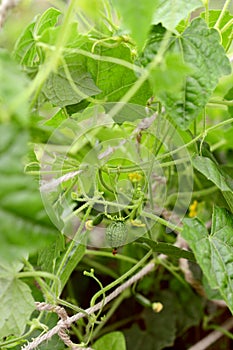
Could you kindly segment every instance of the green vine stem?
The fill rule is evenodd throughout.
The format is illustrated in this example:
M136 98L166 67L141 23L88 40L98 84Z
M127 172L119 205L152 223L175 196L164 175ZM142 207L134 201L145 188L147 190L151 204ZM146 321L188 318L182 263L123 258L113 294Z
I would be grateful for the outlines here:
M40 274L40 271L35 271L33 267L28 260L24 259L23 258L23 262L29 271L21 272L17 274L18 278L22 277L34 277L36 282L37 282L41 289L46 301L51 302L49 303L54 303L55 297L54 295L47 284L41 277L49 278L49 279L53 280L54 284L56 288L60 289L60 280L54 275L43 271L42 273L43 275ZM39 274L36 273L39 272Z
M86 328L86 338L85 345L87 345L90 341L92 337L94 329L94 326L97 320L101 313L105 303L105 294L103 286L101 282L94 274L94 270L93 268L89 271L91 272L85 271L84 270L84 275L93 278L99 285L101 289L103 300L102 298L103 307L99 309L98 314L93 317L90 320Z
M190 192L186 192L172 193L168 198L166 202L165 206L169 205L175 198L179 196L179 198L184 198L191 193L193 198L199 198L204 196L208 196L210 194L214 193L218 191L218 188L215 186L214 186L209 187L209 188L196 191Z
M56 275L59 279L63 271L66 267L67 262L70 258L70 255L72 251L75 246L76 242L76 238L81 232L84 227L85 223L85 222L89 216L92 206L89 206L79 227L74 237L70 243L69 246L66 251L65 255L64 255L56 273ZM51 289L52 290L54 290L54 283Z
M86 249L86 254L89 255L93 255L105 257L114 259L114 260L116 259L128 262L133 264L133 265L138 263L138 260L132 258L128 256L127 256L117 253L117 255L113 256L112 252L101 251Z
M97 270L102 273L102 274L107 275L115 279L119 277L120 276L111 269L113 268L110 268L107 266L96 261L92 259L92 260L89 259L84 257L82 260L83 263Z
M232 19L228 21L221 30L221 33L224 33L227 29L228 31L228 27L229 29L233 24L233 19Z
M231 0L226 0L220 15L214 27L215 29L219 29L220 24L227 10L227 9L231 2Z
M233 118L229 118L229 119L223 121L206 129L205 131L200 133L200 134L184 145L181 146L172 151L170 151L158 156L156 160L160 160L169 157L167 156L171 156L179 152L179 151L192 145L201 139L206 137L208 133L220 127L225 126L229 124L233 123Z
M121 276L119 278L108 285L94 295L91 300L90 305L92 307L94 306L97 299L98 298L104 293L113 288L117 285L123 282L126 278L135 273L135 271L145 264L144 263L149 259L149 258L152 254L152 250L150 250L140 261L124 274Z
M208 26L209 24L209 0L203 0L203 2L205 9L205 20Z
M94 60L112 63L123 66L138 73L143 74L144 71L145 73L145 69L119 58L107 56L95 54L85 50L77 48L63 48L63 52L69 54L77 54L85 56L94 59ZM53 51L55 50L55 46L47 44L40 42L42 43L38 43L38 46L47 50Z
M153 220L156 222L158 222L164 226L168 227L169 228L174 231L178 232L182 232L182 228L181 227L171 223L172 222L167 221L164 219L152 213L147 212L142 210L141 215Z
M212 98L208 103L209 104L220 105L229 106L233 106L233 100L221 100Z
M98 335L100 331L107 322L118 308L123 301L125 299L129 297L130 295L130 294L127 290L121 294L112 304L110 309L101 322L97 326L93 332L92 336L92 340L93 339Z
M56 286L58 290L61 290L61 284L59 278L53 274L45 271L25 271L17 273L15 275L16 278L25 278L30 277L35 278L39 277L42 278L46 278L54 281L55 284L56 282Z
M106 297L104 305L102 301L89 308L85 310L85 313L81 312L69 317L64 321L60 320L58 324L46 333L39 336L25 346L20 349L22 350L32 350L39 346L40 344L49 339L54 335L58 333L62 329L66 329L73 323L86 316L87 314L90 315L95 312L102 308L108 303L122 293L128 288L149 273L155 268L155 262L151 261L139 271L130 278L120 286L116 288L113 292ZM140 262L141 267L143 262L146 260L145 257L148 258L152 253L150 250ZM37 307L41 307L39 302Z

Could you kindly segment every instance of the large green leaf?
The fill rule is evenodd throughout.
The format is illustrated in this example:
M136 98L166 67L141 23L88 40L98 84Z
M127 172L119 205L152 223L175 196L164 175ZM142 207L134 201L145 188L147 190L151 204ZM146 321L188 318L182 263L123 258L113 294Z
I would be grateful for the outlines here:
M182 0L158 0L156 6L154 13L153 19L153 23L155 24L162 23L164 27L170 30L174 30L175 28L181 20L187 18L190 13L199 7L203 6L203 4L201 0L194 0L190 1Z
M1 316L0 321L0 338L5 337L12 334L16 336L22 334L25 329L27 321L28 321L32 312L35 308L34 301L30 289L25 283L14 277L17 272L21 270L23 264L19 263L7 263L1 260L0 261L0 312Z
M96 95L100 93L100 89L97 88L90 74L86 68L86 61L85 57L81 56L74 55L70 55L65 58L64 65L59 66L56 73L51 73L49 77L46 81L43 88L43 93L48 101L50 101L53 105L61 107L78 103L87 97L90 96ZM68 76L66 70L68 70Z
M124 337L123 333L119 332L112 332L103 336L95 342L92 348L96 350L104 350L102 349L109 350L126 350L125 338Z
M211 233L209 234L204 224L197 219L184 219L184 228L182 232L183 238L187 241L194 253L195 257L207 279L211 288L218 289L222 297L226 302L226 303L233 314L233 216L225 209L215 207L213 212Z
M1 79L0 90L0 122L8 122L11 118L16 119L19 124L26 125L28 122L28 102L24 99L20 100L19 96L26 87L28 82L26 77L20 70L18 66L7 51L2 50L0 53L0 75Z
M172 258L177 259L184 258L189 260L195 262L195 259L192 253L188 251L178 248L171 244L162 242L156 242L150 239L144 237L137 239L137 242L146 244L155 252L165 254Z
M27 132L12 124L10 125L0 125L0 210L0 234L1 238L0 255L5 258L10 260L26 251L34 251L46 245L57 232L49 220L43 207L37 184L34 179L24 173L23 159L27 151L27 146L28 136Z
M222 169L220 167L217 163L213 162L210 158L207 157L195 156L192 161L194 167L200 172L204 175L205 175L207 179L211 181L222 191L223 195L227 202L233 214L233 179Z
M116 102L120 100L134 84L137 80L137 77L134 71L122 65L111 62L111 58L121 59L129 63L133 63L131 55L131 50L124 45L120 44L120 45L114 48L108 48L101 46L96 46L95 53L101 56L105 56L107 61L97 61L89 58L87 63L88 69L94 79L95 83L102 92L102 93L98 95L98 99L103 99L107 102ZM129 102L141 105L145 105L148 99L152 93L148 83L144 83L141 87L132 98L131 98ZM91 49L88 46L87 49ZM109 56L109 62L107 60Z
M163 103L168 113L179 127L183 129L187 129L192 121L196 118L207 103L218 82L219 78L224 75L230 74L231 68L229 61L225 54L224 48L220 44L220 40L218 32L214 29L209 29L203 19L199 18L193 20L189 26L183 33L176 37L173 35L170 39L168 53L176 54L183 58L184 62L187 66L193 68L191 73L185 72L185 66L181 75L182 85L177 91L168 91L164 88L162 92L160 87L156 80L150 78L154 92ZM165 29L159 25L153 27L148 43L141 58L142 65L145 65L153 60L159 49L165 33ZM158 69L161 69L160 78L166 75L166 85L169 81L170 67L162 62L156 69L158 75ZM172 75L170 79L170 85L174 84Z
M132 0L114 0L114 3L119 11L122 17L125 27L131 30L132 37L136 42L140 50L141 49L146 39L147 34L149 30L153 15L154 10L158 7L158 0L138 0L136 5Z

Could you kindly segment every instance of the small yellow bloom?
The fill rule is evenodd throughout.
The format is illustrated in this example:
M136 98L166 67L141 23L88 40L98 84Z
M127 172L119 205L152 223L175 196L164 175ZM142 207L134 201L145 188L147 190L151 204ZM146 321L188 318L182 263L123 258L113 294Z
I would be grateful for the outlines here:
M129 173L128 176L131 182L135 183L141 181L142 177L142 175L136 172L132 173Z
M157 313L161 312L163 308L163 304L159 302L156 302L152 303L152 310Z
M85 226L86 230L92 231L91 230L93 229L92 220L88 220L85 222Z
M136 219L135 220L131 220L131 222L132 226L139 227L145 227L145 224L140 221L142 220Z
M192 218L196 216L197 216L197 212L198 202L199 201L195 200L193 202L189 207L189 217Z

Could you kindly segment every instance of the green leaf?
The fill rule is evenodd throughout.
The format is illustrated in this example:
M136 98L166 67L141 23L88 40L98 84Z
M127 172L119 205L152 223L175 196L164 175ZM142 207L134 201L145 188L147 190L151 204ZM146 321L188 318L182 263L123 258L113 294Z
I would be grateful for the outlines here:
M218 83L218 79L224 75L230 74L231 68L229 61L225 54L224 48L220 45L218 32L214 29L209 29L204 21L200 18L195 18L183 33L177 37L173 36L170 39L169 48L168 52L179 55L187 66L192 68L192 73L182 72L181 77L183 83L182 88L177 91L170 92L165 89L157 91L156 79L152 84L158 97L164 105L168 113L177 125L182 129L187 129L192 121L196 118L207 103L211 95ZM141 58L141 63L145 65L152 61L159 49L165 33L165 29L159 25L154 27L151 33L149 41ZM160 74L160 81L162 74L165 76L166 72L169 73L169 69L164 69L162 64L162 70ZM174 67L176 66L174 61Z
M211 181L222 191L223 195L227 202L233 214L233 180L224 170L220 168L220 166L207 157L195 156L192 161L194 167L207 178L207 179Z
M119 11L122 17L124 25L130 30L133 38L140 49L141 49L146 39L147 34L149 30L153 15L154 11L158 5L158 0L138 0L135 7L135 3L130 0L114 0L114 4Z
M51 128L55 129L61 125L67 118L67 117L63 109L60 109L55 115L48 120L44 122L44 125L46 126L53 127Z
M171 31L174 30L179 23L182 19L186 19L190 13L199 7L203 7L203 2L200 0L194 0L190 1L182 0L158 0L154 11L153 20L153 24L163 23L162 24L163 26Z
M60 278L61 284L61 290L63 290L64 286L65 286L71 274L78 264L84 255L86 250L86 248L85 246L80 244L81 243L76 243L78 244L75 244L67 260L65 267L61 272L61 273L58 277ZM65 252L61 255L60 259L57 260L57 267L59 267L61 263L61 262L66 254L66 251L63 251Z
M232 25L229 26L228 29L223 32L221 31L226 24L232 20L233 16L229 11L225 11L220 23L219 24L219 32L221 36L222 40L222 45L226 50L232 41L231 32L232 34ZM209 27L214 27L222 11L223 10L210 10L208 14L208 23ZM200 15L201 18L205 19L205 12L202 12Z
M81 56L73 55L69 55L71 56L66 56L64 65L59 66L56 73L51 73L49 77L45 83L42 91L46 98L51 103L56 106L63 107L74 104L78 103L87 97L90 96L96 95L100 93L100 89L97 88L90 74L86 68L85 57ZM70 75L71 76L67 75L67 69Z
M31 314L35 308L34 301L31 294L30 288L23 282L14 277L17 272L23 267L21 263L15 264L9 263L9 264L1 260L0 261L0 311L1 315L0 322L0 338L5 337L12 334L18 336L22 334L25 330L26 324L29 320Z
M48 8L38 19L35 26L34 31L33 33L35 38L38 39L37 37L43 34L43 32L47 29L55 26L61 13L58 9L54 8Z
M95 51L98 55L106 57L106 61L97 61L92 59L88 59L87 64L88 70L93 78L95 83L102 92L102 93L97 96L98 99L102 99L107 102L118 102L137 81L137 77L134 71L122 65L111 62L111 57L121 59L132 64L131 50L123 44L121 44L114 48L109 48L96 46ZM145 105L148 99L152 94L149 84L146 81L136 93L130 100L129 102L141 105ZM107 60L109 56L109 62Z
M222 175L221 170L220 172L220 167L210 159L208 157L196 156L192 159L193 166L200 172L204 175L205 175L207 179L211 181L222 191L231 191L232 189L229 185L226 176Z
M55 241L49 245L50 246L44 248L39 252L38 257L38 264L41 268L43 271L47 271L53 273L54 273L56 262L57 260L60 256L65 247L64 236L60 233L55 237Z
M190 124L198 115L209 99L218 82L218 79L223 75L231 74L231 66L223 48L219 42L219 35L217 31L213 29L208 29L205 22L202 19L198 18L191 22L190 26L185 31L179 40L181 44L184 57L184 61L192 65L194 73L187 77L181 97L174 97L170 94L165 94L160 98L164 101L168 111L176 123L176 124L181 126L182 129L187 129Z
M79 12L81 8L81 10L84 14L85 12L85 16L89 16L92 20L98 20L99 14L100 16L100 11L104 12L104 7L102 3L98 0L89 0L88 2L85 0L79 0L78 2L78 6Z
M0 234L1 238L0 255L8 260L13 259L26 251L34 252L38 249L45 246L57 232L49 220L43 206L37 184L32 177L24 174L23 158L27 151L28 134L19 127L12 125L0 125L0 204L0 214L1 230Z
M119 103L110 102L104 104L104 108L107 114L114 107L117 105L121 105L121 109L120 110L113 118L115 122L120 124L126 121L133 122L136 120L141 119L147 118L149 116L148 113L149 108L147 109L146 110L145 105L142 105L130 103L125 103L117 102Z
M193 326L197 326L203 318L203 311L204 305L202 297L193 290L188 283L181 280L176 277L170 278L169 287L170 292L167 293L167 298L170 299L170 312L176 314L176 324L177 332L176 330L177 335L181 335L188 329ZM196 263L194 264L191 263L191 268L192 266L195 268ZM162 301L163 301L165 297L164 295Z
M126 350L126 348L125 339L123 333L119 332L115 331L117 332L112 332L107 334L103 336L95 342L92 348L96 350Z
M24 126L28 124L28 103L25 99L19 100L19 96L26 87L28 83L26 76L22 73L15 61L11 58L10 54L6 51L0 50L0 73L1 81L5 83L0 84L0 121L4 122L8 122L11 118L15 120L19 123Z
M205 290L205 293L208 299L215 300L221 300L222 298L222 297L218 289L213 289L211 288L205 275L203 275L202 280L202 284Z
M48 341L41 344L36 348L39 350L49 350L53 349L60 350L67 350L67 348L64 344L64 343L57 334Z
M129 330L124 331L125 336L126 340L127 348L137 350L143 349L148 350L160 350L173 345L176 337L176 314L174 313L174 309L171 304L171 300L166 293L166 300L160 295L156 299L163 303L163 310L158 314L154 313L151 309L144 309L142 315L142 321L144 325L143 330L139 328L138 324L134 324ZM170 312L172 308L173 312Z
M60 11L54 8L50 8L44 12L41 16L37 16L25 29L17 41L14 48L14 55L19 62L23 65L30 67L37 66L43 61L43 56L41 48L37 44L40 40L40 38L44 31L47 29L55 26L60 15Z
M156 242L150 239L143 237L138 239L137 238L137 242L146 244L155 252L156 252L168 255L170 257L177 259L184 258L189 260L195 262L195 258L193 254L191 252L184 250L181 249L171 244L162 242Z
M124 331L126 339L127 349L139 350L143 348L145 350L161 350L168 347L172 347L177 336L181 334L190 327L199 324L200 321L203 315L201 298L195 294L187 284L181 282L176 279L170 281L169 290L157 291L154 292L155 296L151 301L155 300L161 302L163 306L161 313L155 313L149 308L144 309L140 316L137 311L136 317L140 320L130 328ZM141 329L138 325L142 325Z
M233 216L225 209L215 207L213 212L211 234L209 234L203 223L196 219L184 219L184 228L182 232L182 236L186 240L193 251L197 261L198 262L212 289L218 289L223 299L224 299L233 314Z
M156 94L163 93L164 91L171 92L175 92L180 91L183 87L183 82L187 75L192 72L191 67L184 63L182 56L178 54L172 53L168 53L163 60L160 65L155 68L151 70L150 79L153 89Z

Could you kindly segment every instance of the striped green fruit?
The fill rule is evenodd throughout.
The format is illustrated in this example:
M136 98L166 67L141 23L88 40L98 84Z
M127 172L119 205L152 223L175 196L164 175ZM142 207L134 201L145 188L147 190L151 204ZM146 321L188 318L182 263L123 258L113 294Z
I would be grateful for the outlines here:
M120 221L116 221L118 222L112 222L106 229L106 240L110 247L111 246L113 248L117 248L121 246L126 242L127 236L127 228L125 223Z

